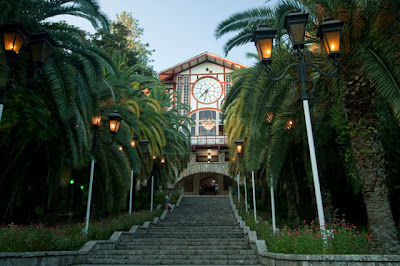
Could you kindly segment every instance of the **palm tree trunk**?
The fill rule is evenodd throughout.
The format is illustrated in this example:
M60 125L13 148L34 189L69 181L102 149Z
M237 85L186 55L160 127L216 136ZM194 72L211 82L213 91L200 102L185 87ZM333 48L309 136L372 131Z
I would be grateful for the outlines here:
M362 192L367 212L369 229L372 234L371 243L371 251L375 253L384 254L393 254L400 253L400 248L395 225L390 205L389 194L386 178L384 163L384 152L383 147L379 133L377 129L377 118L373 102L375 90L367 80L358 76L353 77L352 81L348 82L348 90L345 98L350 128L350 140L355 162L357 173L362 183Z

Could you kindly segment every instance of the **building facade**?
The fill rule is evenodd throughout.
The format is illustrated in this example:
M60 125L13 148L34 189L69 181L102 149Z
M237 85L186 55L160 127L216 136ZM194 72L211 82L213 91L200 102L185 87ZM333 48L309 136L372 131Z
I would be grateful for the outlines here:
M189 165L180 175L174 186L184 188L185 194L191 194L195 195L204 194L227 194L229 186L233 185L234 180L228 175L228 169L229 157L227 146L227 139L224 129L223 113L221 111L221 107L227 94L232 86L232 82L230 74L235 70L246 66L218 56L207 52L201 54L165 70L160 72L159 76L162 82L168 85L169 92L174 92L177 96L177 100L189 106L191 110L183 112L183 114L192 118L196 123L190 128L191 136L192 152Z

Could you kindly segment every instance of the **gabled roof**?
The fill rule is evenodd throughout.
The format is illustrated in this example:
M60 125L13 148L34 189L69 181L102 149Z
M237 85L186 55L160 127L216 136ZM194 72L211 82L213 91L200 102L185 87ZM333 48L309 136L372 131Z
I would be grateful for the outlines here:
M247 68L248 66L235 62L208 52L203 53L185 61L165 70L161 71L158 73L160 80L165 83L169 83L173 82L173 77L177 74L186 70L192 68L205 62L209 62L225 67L235 70L245 67Z

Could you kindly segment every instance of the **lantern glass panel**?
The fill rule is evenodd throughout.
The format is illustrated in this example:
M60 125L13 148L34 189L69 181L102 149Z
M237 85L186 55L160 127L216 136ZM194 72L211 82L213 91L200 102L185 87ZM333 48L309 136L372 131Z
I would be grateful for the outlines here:
M121 122L117 120L110 120L110 131L113 133L117 133L119 129L120 124Z
M323 44L328 54L329 54L332 52L338 52L340 49L340 31L333 31L331 32L325 32L322 40L323 42Z
M241 154L243 146L239 144L236 146L237 152L239 154Z
M92 125L95 126L100 126L101 121L101 117L100 115L98 116L93 116L92 119Z
M39 41L31 44L32 52L32 58L34 62L41 62L46 63L50 55L51 51L51 49L45 41L41 41L40 43Z
M13 51L18 54L22 46L24 41L24 37L17 31L15 32L5 32L4 35L4 46L6 51Z
M266 59L270 59L272 56L272 49L273 39L262 39L257 42L257 50L261 60Z
M299 24L291 24L288 29L291 40L293 44L299 44L304 42L305 24L301 23L297 23Z

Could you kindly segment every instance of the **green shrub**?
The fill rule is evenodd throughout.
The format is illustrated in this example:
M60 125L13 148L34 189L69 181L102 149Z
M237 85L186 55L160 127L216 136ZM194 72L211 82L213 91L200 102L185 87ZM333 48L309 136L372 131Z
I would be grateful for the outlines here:
M144 211L134 213L130 216L126 214L116 217L111 217L96 221L90 223L89 231L87 235L83 234L82 230L86 224L80 223L61 225L54 227L44 227L43 225L17 226L12 223L8 225L2 225L0 232L0 252L17 252L48 251L79 250L88 240L107 240L116 231L128 231L134 225L140 225L144 222L153 220L154 217L161 215L161 210L152 212Z
M318 221L313 220L308 223L304 220L300 226L289 227L282 224L280 230L274 234L272 228L271 222L258 216L258 223L255 223L253 211L246 213L244 203L237 204L237 199L234 195L233 198L241 216L246 223L252 230L257 232L258 239L264 239L267 245L268 251L276 253L297 254L368 254L369 241L371 237L365 230L361 230L356 226L346 222L344 213L339 218L336 210L334 213L334 218L332 223L325 226L327 233L327 245L325 245L321 235Z

